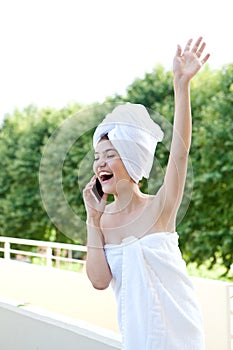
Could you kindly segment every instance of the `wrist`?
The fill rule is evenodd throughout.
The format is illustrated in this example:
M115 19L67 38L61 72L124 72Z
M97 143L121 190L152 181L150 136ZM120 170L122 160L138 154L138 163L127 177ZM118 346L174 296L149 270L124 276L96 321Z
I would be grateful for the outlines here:
M190 92L190 81L186 80L178 79L174 79L174 91L175 95L181 95L183 96L187 94L188 96Z
M173 81L175 89L176 88L183 88L181 89L189 88L190 84L190 80L186 77L180 76L174 76Z
M88 217L86 222L87 226L87 244L88 248L102 248L103 250L104 244L104 238L100 225L100 218L98 217L90 216L92 217Z
M87 216L86 223L88 225L98 227L100 226L100 223L101 215L97 215L93 216Z

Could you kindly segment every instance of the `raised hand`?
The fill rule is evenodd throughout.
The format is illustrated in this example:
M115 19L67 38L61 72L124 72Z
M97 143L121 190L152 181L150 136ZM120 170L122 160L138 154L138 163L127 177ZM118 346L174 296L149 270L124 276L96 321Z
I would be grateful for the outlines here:
M203 56L203 52L206 46L206 42L202 42L203 37L199 37L198 39L192 47L191 46L193 39L188 40L188 41L183 52L181 46L178 44L176 54L173 63L173 71L175 79L181 79L185 81L190 81L192 78L200 69L206 62L211 54L207 54Z

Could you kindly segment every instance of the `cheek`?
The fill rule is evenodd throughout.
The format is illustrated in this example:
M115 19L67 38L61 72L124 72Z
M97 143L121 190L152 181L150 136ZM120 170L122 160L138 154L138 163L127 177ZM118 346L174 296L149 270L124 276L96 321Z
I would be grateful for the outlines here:
M108 165L111 170L115 175L117 177L123 178L121 177L127 178L129 177L128 173L125 168L123 162L119 159L120 160L110 161Z
M112 159L114 160L109 160L107 161L107 165L108 169L112 171L113 173L118 172L120 168L120 164L118 159Z
M92 168L94 173L96 174L97 172L97 167L94 161L93 166Z

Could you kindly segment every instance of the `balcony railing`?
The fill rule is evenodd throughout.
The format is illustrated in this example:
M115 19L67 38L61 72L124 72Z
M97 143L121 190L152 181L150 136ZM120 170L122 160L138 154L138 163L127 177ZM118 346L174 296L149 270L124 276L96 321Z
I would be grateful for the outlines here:
M60 346L66 342L70 344L77 343L77 347L83 350L100 349L120 349L119 331L115 328L116 308L112 290L100 291L94 290L84 273L69 272L59 269L52 269L51 266L56 266L56 262L85 265L86 246L82 246L50 242L26 240L6 237L0 237L0 255L4 259L0 259L0 273L1 277L0 292L0 326L1 330L0 349L11 350L15 347L11 343L17 344L17 350L30 350L37 347L43 350L52 349L41 343L43 339L49 339L52 333L57 332L61 337L53 348L57 350L67 348L72 350L76 347ZM193 278L194 283L204 318L206 341L206 350L233 350L232 337L233 329L232 325L233 311L233 285L230 283L198 278ZM43 308L62 314L72 311L71 320L62 321L50 316L41 315L32 307L38 304ZM36 258L44 262L44 266L20 263L14 260L25 260L26 258L32 260ZM31 306L26 303L19 306L22 296L32 300ZM8 297L18 301L13 306L3 300ZM28 339L24 336L25 329L28 329ZM28 246L34 247L32 251L27 251ZM41 297L44 297L43 304L39 303ZM80 327L80 321L87 324ZM34 342L30 334L34 334ZM101 327L96 331L95 326ZM38 299L34 298L35 292ZM83 347L78 346L83 343Z
M9 237L4 237L0 236L0 252L3 252L4 257L7 261L13 258L17 260L25 260L26 262L26 257L31 258L37 258L41 260L46 262L46 266L51 267L54 261L56 266L59 266L59 262L71 263L80 264L85 264L85 255L87 250L86 246L45 241L33 240L22 239ZM35 251L31 250L24 250L20 249L20 246L27 246L34 247ZM12 249L12 244L17 245L17 249ZM82 258L73 257L74 252L75 253Z

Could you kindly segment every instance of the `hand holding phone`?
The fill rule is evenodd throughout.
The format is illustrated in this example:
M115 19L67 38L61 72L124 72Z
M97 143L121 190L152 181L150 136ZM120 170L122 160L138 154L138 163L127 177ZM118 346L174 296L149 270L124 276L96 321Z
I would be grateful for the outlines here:
M104 194L104 192L103 192L101 184L98 178L97 178L95 183L94 186L93 186L91 191L95 198L98 203L100 202Z

